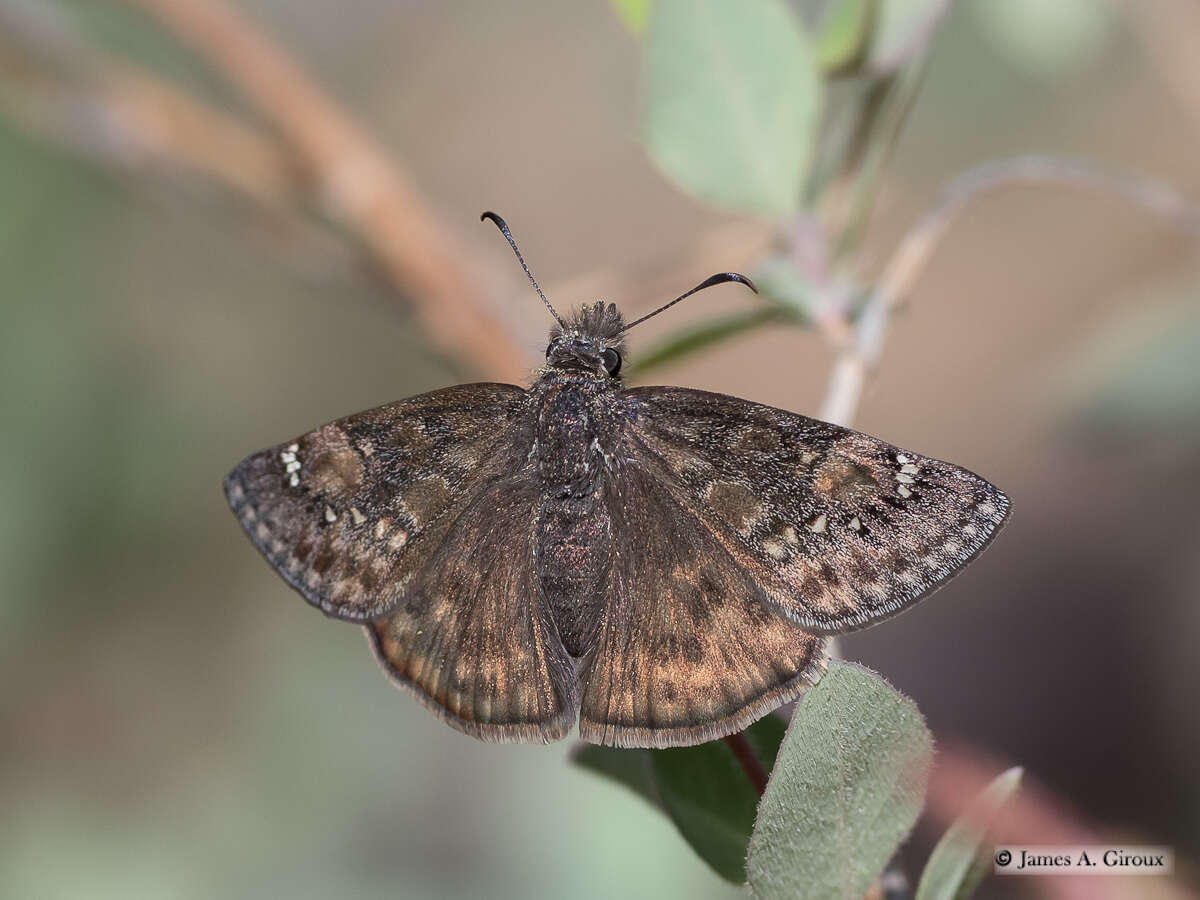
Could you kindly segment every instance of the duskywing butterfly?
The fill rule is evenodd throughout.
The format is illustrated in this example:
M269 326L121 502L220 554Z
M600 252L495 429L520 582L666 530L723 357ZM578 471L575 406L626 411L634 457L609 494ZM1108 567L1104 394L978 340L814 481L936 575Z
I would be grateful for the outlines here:
M970 471L832 424L733 397L678 387L622 387L621 362L627 325L614 305L598 302L563 320L537 286L503 221L491 213L557 323L531 388L487 383L453 386L344 418L245 459L224 481L228 501L250 538L276 570L307 600L332 617L364 624L379 661L391 677L452 726L481 740L547 742L564 738L577 718L584 741L632 748L690 745L732 734L799 694L823 672L827 636L859 629L901 612L946 582L989 543L1008 513L1007 497ZM714 276L653 314L711 284L748 279L728 273Z

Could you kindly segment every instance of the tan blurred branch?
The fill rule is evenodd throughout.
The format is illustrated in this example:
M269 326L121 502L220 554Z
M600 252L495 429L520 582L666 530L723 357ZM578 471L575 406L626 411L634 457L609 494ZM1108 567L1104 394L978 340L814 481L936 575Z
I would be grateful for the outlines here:
M989 190L1026 184L1078 187L1114 194L1161 217L1178 230L1200 240L1200 207L1166 182L1126 172L1114 171L1087 160L1030 155L985 163L956 177L945 188L939 201L902 240L883 271L849 341L839 351L821 417L847 425L856 411L867 378L879 359L890 313L907 299L956 216L975 198Z
M1200 58L1196 51L1196 35L1200 33L1200 6L1192 0L1137 0L1124 5L1130 24L1146 45L1148 60L1174 95L1177 102L1190 116L1194 125L1200 126Z
M24 130L107 165L140 170L148 167L197 172L287 218L289 226L304 224L297 207L306 189L295 154L275 136L213 108L150 71L115 58L83 40L69 15L41 0L0 0L0 112ZM720 227L701 236L694 245L667 257L659 255L631 267L606 267L550 286L551 295L567 305L602 297L617 300L630 311L657 303L707 271L716 256L729 268L750 267L764 254L772 236L765 225L742 222ZM527 290L516 266L492 279L495 293ZM320 246L321 230L314 227L299 231L305 247ZM446 348L458 354L473 354L473 349L454 342ZM487 363L472 357L482 369Z
M525 370L527 361L505 321L496 314L495 305L512 279L481 274L456 235L440 223L414 183L386 153L273 42L224 0L125 0L151 14L255 104L276 127L314 183L319 201L329 216L352 230L396 287L402 288L429 334L444 349L464 356L489 375L514 378Z
M154 163L194 170L213 178L267 206L278 208L293 200L298 183L288 156L270 139L186 94L139 66L116 59L82 42L69 19L44 3L27 0L0 0L0 110L27 130L62 143L79 152L124 166Z

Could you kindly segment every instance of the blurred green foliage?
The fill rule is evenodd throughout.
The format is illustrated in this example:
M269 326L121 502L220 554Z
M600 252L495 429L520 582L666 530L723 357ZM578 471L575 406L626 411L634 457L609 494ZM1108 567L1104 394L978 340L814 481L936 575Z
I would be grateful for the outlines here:
M21 741L6 749L0 832L0 894L15 896L476 896L483 893L660 896L724 895L721 885L670 832L671 822L723 876L740 878L737 848L749 839L754 799L722 744L658 754L587 749L580 755L667 807L671 820L651 813L562 762L562 748L497 748L439 739L443 726L393 691L375 671L355 630L296 615L278 582L243 546L219 499L219 476L243 453L325 418L456 380L454 363L434 357L377 285L360 278L303 275L266 227L190 185L193 214L173 214L174 186L99 173L0 124L0 271L5 272L5 327L0 330L0 497L2 710ZM662 167L698 197L778 220L783 241L756 275L767 297L760 307L676 333L643 359L643 370L770 324L808 325L832 296L860 303L851 273L833 287L797 263L784 228L813 211L844 175L861 185L860 216L871 212L880 172L918 84L923 44L948 2L837 0L763 4L726 46L686 17L682 4L616 0L626 26L647 41L647 119ZM1194 305L1110 369L1089 415L1135 434L1199 427ZM864 771L904 767L880 751L904 721L909 750L922 742L906 701L848 673L827 680L799 706L818 720L796 728L848 746ZM1089 64L1106 48L1112 21L1075 3L1022 15L979 2L971 7L983 39L1029 70ZM235 107L219 81L123 5L70 0L92 38ZM820 747L794 734L762 815L805 840L820 841L825 830L796 824L816 820ZM921 890L972 884L971 839L956 825L931 859ZM752 856L763 891L798 877L794 865L820 863L828 847L780 850L764 837ZM914 797L871 821L872 851L854 860L856 886L908 830ZM1012 122L985 83L957 76L942 87L960 107L988 106L981 140ZM780 723L770 716L749 731L764 764L770 766L780 740L758 740ZM834 232L860 237L851 216L833 216ZM836 715L845 706L862 709L857 733ZM705 66L716 51L732 53L733 67ZM760 70L776 76L747 92ZM893 725L870 719L891 709ZM728 17L729 3L704 8Z
M1071 420L1085 436L1108 445L1169 445L1189 453L1200 443L1200 306L1194 273L1187 273L1186 279L1143 297L1143 309L1135 320L1126 320L1088 339L1074 380L1077 384L1066 401L1072 406Z
M1000 813L1017 792L1023 773L1021 768L1015 767L996 777L960 818L953 823L935 847L923 872L913 900L962 900L971 896L993 868L993 847L986 843L990 831Z

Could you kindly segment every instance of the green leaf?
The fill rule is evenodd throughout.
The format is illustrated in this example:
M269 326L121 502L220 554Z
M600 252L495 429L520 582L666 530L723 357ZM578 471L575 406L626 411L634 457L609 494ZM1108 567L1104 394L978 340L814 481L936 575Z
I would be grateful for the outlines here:
M572 763L622 784L655 805L659 805L658 793L652 766L651 751L634 749L626 750L590 744L580 744L571 754Z
M759 797L756 790L724 739L696 746L661 750L618 749L584 744L572 757L575 763L623 784L665 811L694 850L722 877L739 884L746 882L745 858ZM743 732L767 772L773 767L786 725L777 715L767 715Z
M970 7L983 36L1013 64L1037 76L1054 79L1101 64L1119 33L1122 17L1114 0L1057 0L1049 4L1041 0L1006 0L1001 3L975 3Z
M653 369L674 361L729 338L765 325L784 320L788 317L786 311L777 307L762 307L743 312L722 316L676 331L627 368L630 375L641 375Z
M932 755L932 740L915 705L868 669L832 660L826 674L798 705L780 752L749 845L747 872L757 898L838 898L852 900L862 897L916 821L922 806Z
M1001 774L980 794L965 813L952 824L933 851L922 875L914 900L963 900L971 896L992 868L991 851L984 849L984 842L990 828L1001 810L1016 792L1022 778L1023 768L1015 767Z
M628 31L635 37L640 37L644 35L648 23L650 12L650 0L610 0L617 16Z
M892 73L917 57L932 38L954 0L882 0L872 32L868 54L868 67L876 74Z
M1073 406L1068 415L1089 446L1129 446L1157 442L1174 447L1181 454L1192 453L1200 439L1200 367L1195 364L1200 352L1200 275L1189 270L1181 281L1174 279L1138 296L1134 312L1117 318L1098 334L1089 338L1064 387L1064 400Z
M659 167L683 189L702 199L733 210L784 217L797 210L802 179L816 137L821 95L815 56L796 19L781 0L656 0L652 8L646 46L646 107L644 131L647 150Z
M815 39L817 60L821 71L832 74L846 73L854 69L863 56L867 47L878 5L877 0L836 0L820 23Z
M726 742L721 740L696 746L652 751L653 765L662 805L693 849L723 878L738 884L746 882L746 853L759 801L758 793ZM765 770L770 771L785 731L785 724L778 716L768 715L751 726L744 732Z

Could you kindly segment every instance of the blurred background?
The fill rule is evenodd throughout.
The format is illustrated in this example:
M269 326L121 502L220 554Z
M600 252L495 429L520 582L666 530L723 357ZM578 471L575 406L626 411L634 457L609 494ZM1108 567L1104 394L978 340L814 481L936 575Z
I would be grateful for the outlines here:
M665 818L638 798L568 764L569 747L485 746L447 728L384 680L357 628L325 619L285 586L251 547L225 506L220 480L244 455L348 413L466 379L521 380L539 361L550 321L481 210L501 211L560 309L602 296L637 314L715 271L753 266L773 240L770 223L701 204L666 179L643 150L640 45L606 3L228 0L0 0L0 756L0 897L726 897L736 893L698 861ZM982 194L956 217L892 325L853 421L857 428L981 472L1013 497L1012 522L987 554L918 610L842 642L842 655L873 667L919 703L942 750L925 818L907 849L914 867L979 784L1009 764L1027 767L1036 836L1173 844L1178 855L1176 885L1143 878L1131 896L1177 896L1200 858L1200 525L1200 261L1195 213L1163 217L1113 193L1043 183ZM952 177L984 161L1031 152L1062 154L1161 179L1187 198L1200 180L1200 14L1188 0L960 0L942 22L856 259L868 281ZM647 380L695 386L817 415L836 353L819 328L761 327L661 366ZM708 291L634 333L634 357L687 324L763 302L732 287ZM986 886L990 896L1066 896L1071 888L1031 877Z

